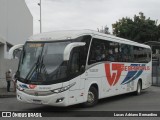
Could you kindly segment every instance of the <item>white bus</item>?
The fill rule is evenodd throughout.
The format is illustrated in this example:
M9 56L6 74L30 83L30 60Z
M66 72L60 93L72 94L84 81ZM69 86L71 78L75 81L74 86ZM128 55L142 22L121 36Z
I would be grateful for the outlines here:
M50 105L57 106L67 106L80 103L83 103L83 105L88 107L93 106L97 103L99 99L117 95L131 92L135 92L138 96L140 94L142 89L145 89L151 86L151 72L152 68L151 51L150 47L146 45L109 35L103 34L95 31L87 30L81 30L79 31L60 31L45 33L40 34L30 37L23 47L23 49L19 63L18 70L16 74L17 80L17 98L19 101L31 103Z

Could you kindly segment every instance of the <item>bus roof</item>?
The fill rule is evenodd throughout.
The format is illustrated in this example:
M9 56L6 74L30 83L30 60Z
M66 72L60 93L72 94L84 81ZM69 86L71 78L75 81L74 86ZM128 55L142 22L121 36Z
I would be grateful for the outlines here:
M34 35L30 37L28 41L42 42L47 41L58 41L70 39L74 39L78 37L86 35L90 35L94 38L102 39L104 40L113 41L121 43L135 45L135 46L139 46L147 48L150 48L150 46L136 42L129 40L113 36L114 35L110 35L102 33L92 30L65 30L63 31L59 31L47 32L39 34Z

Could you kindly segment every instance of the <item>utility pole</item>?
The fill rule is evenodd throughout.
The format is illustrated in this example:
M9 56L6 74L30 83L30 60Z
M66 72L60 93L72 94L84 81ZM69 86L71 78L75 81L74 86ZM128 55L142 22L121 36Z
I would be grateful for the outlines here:
M42 33L42 14L41 9L42 11L41 5L42 7L41 0L40 1L38 4L40 7L40 21L39 19L40 25L40 33Z

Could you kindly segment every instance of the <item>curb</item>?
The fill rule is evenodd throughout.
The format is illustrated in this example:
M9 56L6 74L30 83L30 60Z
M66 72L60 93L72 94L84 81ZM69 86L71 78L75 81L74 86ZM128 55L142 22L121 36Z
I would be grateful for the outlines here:
M16 95L0 95L0 98L9 98L16 97Z
M5 98L16 97L16 93L11 87L10 92L7 92L6 88L0 88L0 98Z
M0 98L5 98L16 97L16 93L12 92L10 93L2 93L0 94Z

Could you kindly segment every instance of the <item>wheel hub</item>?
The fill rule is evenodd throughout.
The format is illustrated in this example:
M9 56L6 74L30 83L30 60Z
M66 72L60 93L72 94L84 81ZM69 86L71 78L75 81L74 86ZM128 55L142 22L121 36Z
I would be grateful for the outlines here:
M93 93L89 91L88 96L88 100L86 100L90 103L94 102L94 94Z

